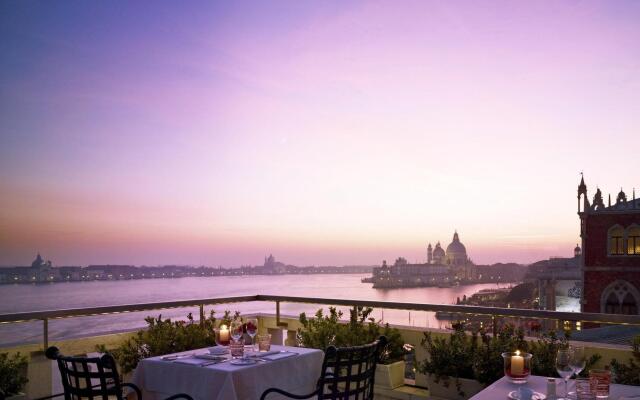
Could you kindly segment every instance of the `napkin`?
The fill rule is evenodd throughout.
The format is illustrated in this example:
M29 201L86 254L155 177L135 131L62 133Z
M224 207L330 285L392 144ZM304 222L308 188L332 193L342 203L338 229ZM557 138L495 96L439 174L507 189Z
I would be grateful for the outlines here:
M253 353L251 356L253 357L264 358L267 356L269 356L280 353L279 349L274 351L272 351Z
M521 387L518 392L519 392L519 400L531 400L534 393L534 391L528 388L523 388Z
M298 353L292 352L280 351L273 354L270 354L265 356L261 356L260 358L268 360L273 361L298 355Z

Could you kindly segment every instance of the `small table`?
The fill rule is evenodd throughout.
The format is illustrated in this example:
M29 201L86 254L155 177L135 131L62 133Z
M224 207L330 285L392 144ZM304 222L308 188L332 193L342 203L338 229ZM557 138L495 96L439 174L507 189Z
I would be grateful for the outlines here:
M526 384L513 384L507 377L503 377L472 397L470 400L491 400L508 399L509 392L517 390L522 386L527 387L535 391L546 395L547 385L547 377L531 375ZM640 395L640 387L627 385L611 384L609 400L617 400L623 396L627 396ZM564 394L564 383L562 379L556 378L556 393L559 398ZM569 389L571 392L573 382L569 381Z
M272 345L270 350L293 352L297 355L270 361L262 361L249 365L232 365L230 361L204 366L198 365L205 360L182 358L172 361L164 360L160 357L153 357L140 361L131 380L142 389L144 400L161 400L177 393L187 393L196 400L213 400L258 399L267 388L276 387L297 394L306 394L314 391L319 377L324 353L316 349ZM177 354L207 354L206 348ZM269 395L268 400L280 398L277 394Z

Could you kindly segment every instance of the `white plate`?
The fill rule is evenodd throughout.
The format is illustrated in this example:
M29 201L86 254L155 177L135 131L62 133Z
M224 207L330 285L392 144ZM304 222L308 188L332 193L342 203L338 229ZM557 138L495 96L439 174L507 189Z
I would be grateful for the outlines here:
M231 364L236 365L251 365L257 363L257 360L248 358L238 358L230 361Z
M534 391L532 396L531 399L534 400L544 400L547 398L544 394L537 392ZM516 400L520 400L519 391L515 390L517 391L511 391L508 395L509 399Z

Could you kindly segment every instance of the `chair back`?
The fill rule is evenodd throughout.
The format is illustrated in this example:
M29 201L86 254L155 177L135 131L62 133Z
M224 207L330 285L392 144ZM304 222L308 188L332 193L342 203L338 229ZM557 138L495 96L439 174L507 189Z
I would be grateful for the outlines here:
M369 344L358 346L338 348L331 346L326 349L323 363L321 376L318 382L318 399L371 400L374 395L374 382L376 365L388 340L382 335L378 340Z
M115 361L111 355L105 354L100 357L70 357L61 355L57 347L51 347L46 350L47 358L57 361L58 367L61 375L65 398L65 400L77 400L86 398L90 400L98 399L107 400L109 396L113 396L118 400L122 400L122 388Z

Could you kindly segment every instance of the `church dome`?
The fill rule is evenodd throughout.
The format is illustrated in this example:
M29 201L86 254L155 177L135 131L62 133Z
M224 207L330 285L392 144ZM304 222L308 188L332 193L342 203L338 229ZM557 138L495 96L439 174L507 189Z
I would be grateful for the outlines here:
M433 256L436 257L443 257L445 256L445 252L440 245L439 241L436 245L436 246L433 251Z
M453 237L453 241L447 246L447 250L446 251L447 255L464 255L466 259L466 249L464 245L460 242L457 232L455 232Z
M452 242L447 246L446 255L446 263L453 265L463 265L468 263L468 259L465 246L460 242L457 232L455 232L453 238Z

